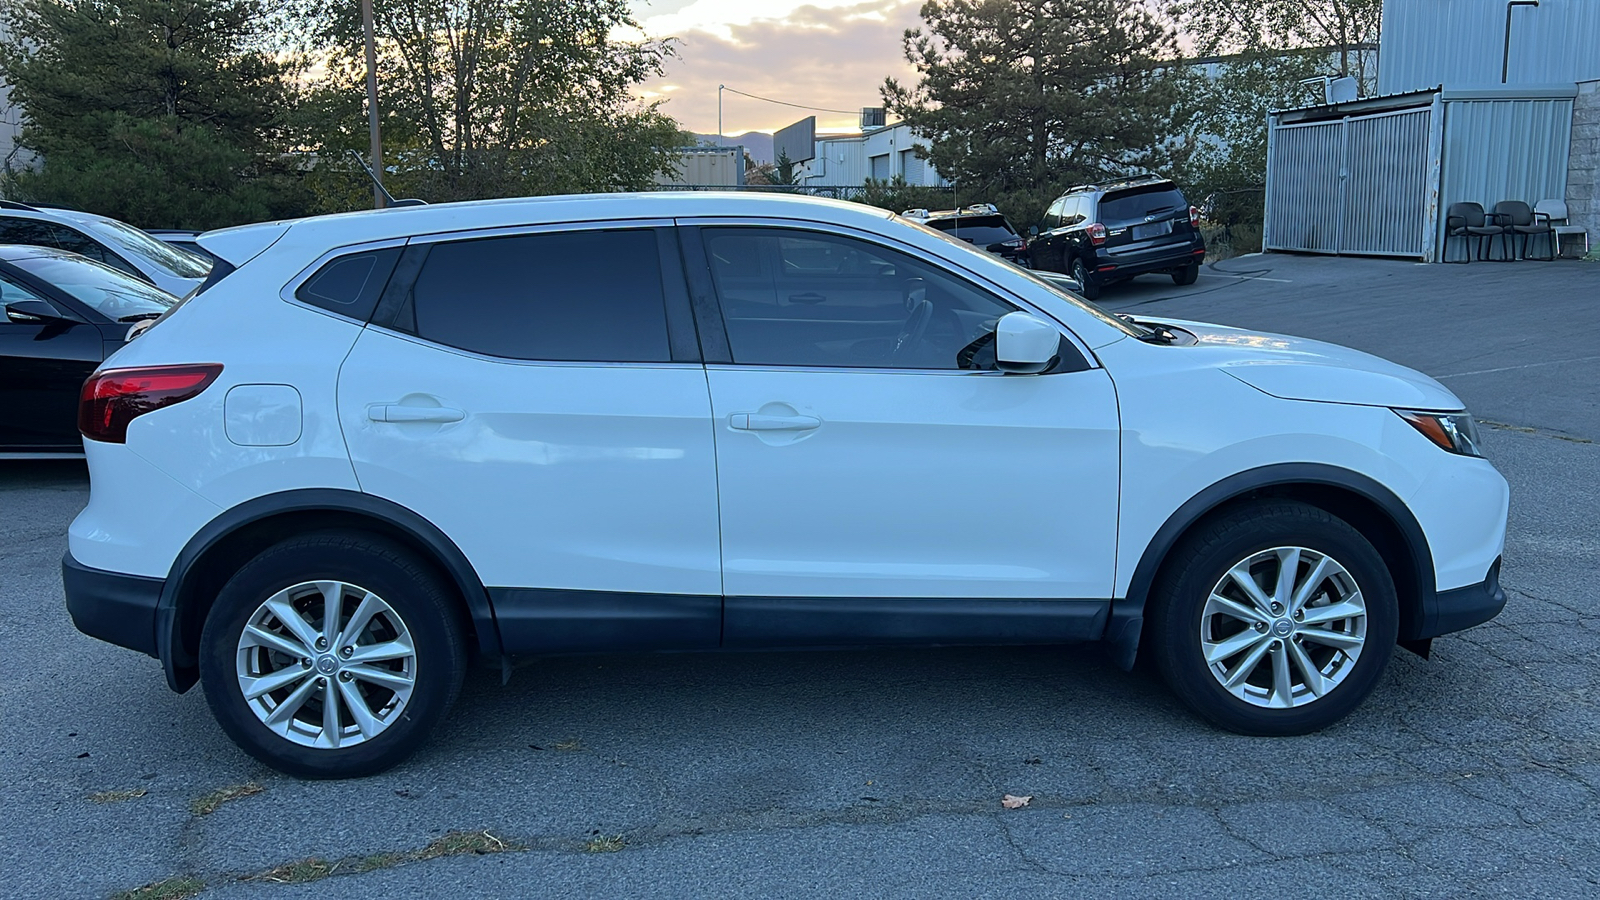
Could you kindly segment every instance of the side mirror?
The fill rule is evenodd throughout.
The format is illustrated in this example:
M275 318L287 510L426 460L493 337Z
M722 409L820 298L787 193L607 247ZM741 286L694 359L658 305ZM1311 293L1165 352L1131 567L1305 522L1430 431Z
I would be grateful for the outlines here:
M1038 225L1033 225L1029 227L1028 232L1029 237L1037 237L1040 232Z
M36 299L21 299L4 303L7 319L14 323L27 324L42 324L54 322L69 322L74 321L63 316L53 307L44 301Z
M996 327L996 368L1003 372L1015 374L1037 374L1045 371L1055 364L1062 335L1058 328L1028 313L1019 311L1010 313L1000 318Z

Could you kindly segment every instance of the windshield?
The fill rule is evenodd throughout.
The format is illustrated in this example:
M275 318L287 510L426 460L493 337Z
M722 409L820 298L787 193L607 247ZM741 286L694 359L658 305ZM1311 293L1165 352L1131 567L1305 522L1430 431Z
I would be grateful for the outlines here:
M129 321L162 313L177 302L177 298L149 284L103 264L85 258L51 255L41 255L12 260L12 264L63 291L113 321Z
M1032 282L1049 290L1061 298L1101 321L1130 336L1139 337L1149 332L1145 329L1129 321L1107 313L1063 287L1040 277L1034 272L996 256L984 254L987 258L1009 266L1013 271L1026 277ZM942 231L897 215L889 217L910 227L917 228L971 251L977 252L973 246Z
M97 235L112 245L113 249L125 255L138 256L174 276L187 279L205 278L211 267L210 261L156 239L142 231L119 221L107 219L96 219L93 224L98 225Z

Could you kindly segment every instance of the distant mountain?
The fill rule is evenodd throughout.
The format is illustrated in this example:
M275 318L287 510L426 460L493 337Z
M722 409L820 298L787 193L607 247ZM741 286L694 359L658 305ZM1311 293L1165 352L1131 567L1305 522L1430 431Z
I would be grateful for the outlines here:
M720 142L726 146L742 145L753 160L758 163L775 163L772 134L756 131L751 131L740 135L724 135ZM693 135L704 144L715 146L719 143L717 135L697 134Z

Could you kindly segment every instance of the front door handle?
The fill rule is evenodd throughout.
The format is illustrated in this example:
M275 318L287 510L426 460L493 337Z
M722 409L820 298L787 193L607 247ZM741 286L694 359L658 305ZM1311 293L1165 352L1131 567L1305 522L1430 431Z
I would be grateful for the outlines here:
M816 429L821 425L821 419L817 417L798 415L790 416L753 413L731 414L729 418L730 427L735 430L752 431L800 432Z
M445 407L426 407L395 404L376 404L367 407L368 419L375 422L396 423L450 423L462 421L466 415L463 410Z

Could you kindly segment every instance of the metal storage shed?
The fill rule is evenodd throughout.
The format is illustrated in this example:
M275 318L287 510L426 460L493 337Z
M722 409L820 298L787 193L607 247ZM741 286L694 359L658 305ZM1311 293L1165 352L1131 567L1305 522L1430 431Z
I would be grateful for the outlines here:
M1444 211L1454 202L1475 201L1490 209L1499 200L1518 199L1530 203L1565 196L1575 84L1433 89L1275 112L1269 116L1264 248L1337 254L1405 256L1433 262L1443 257Z

